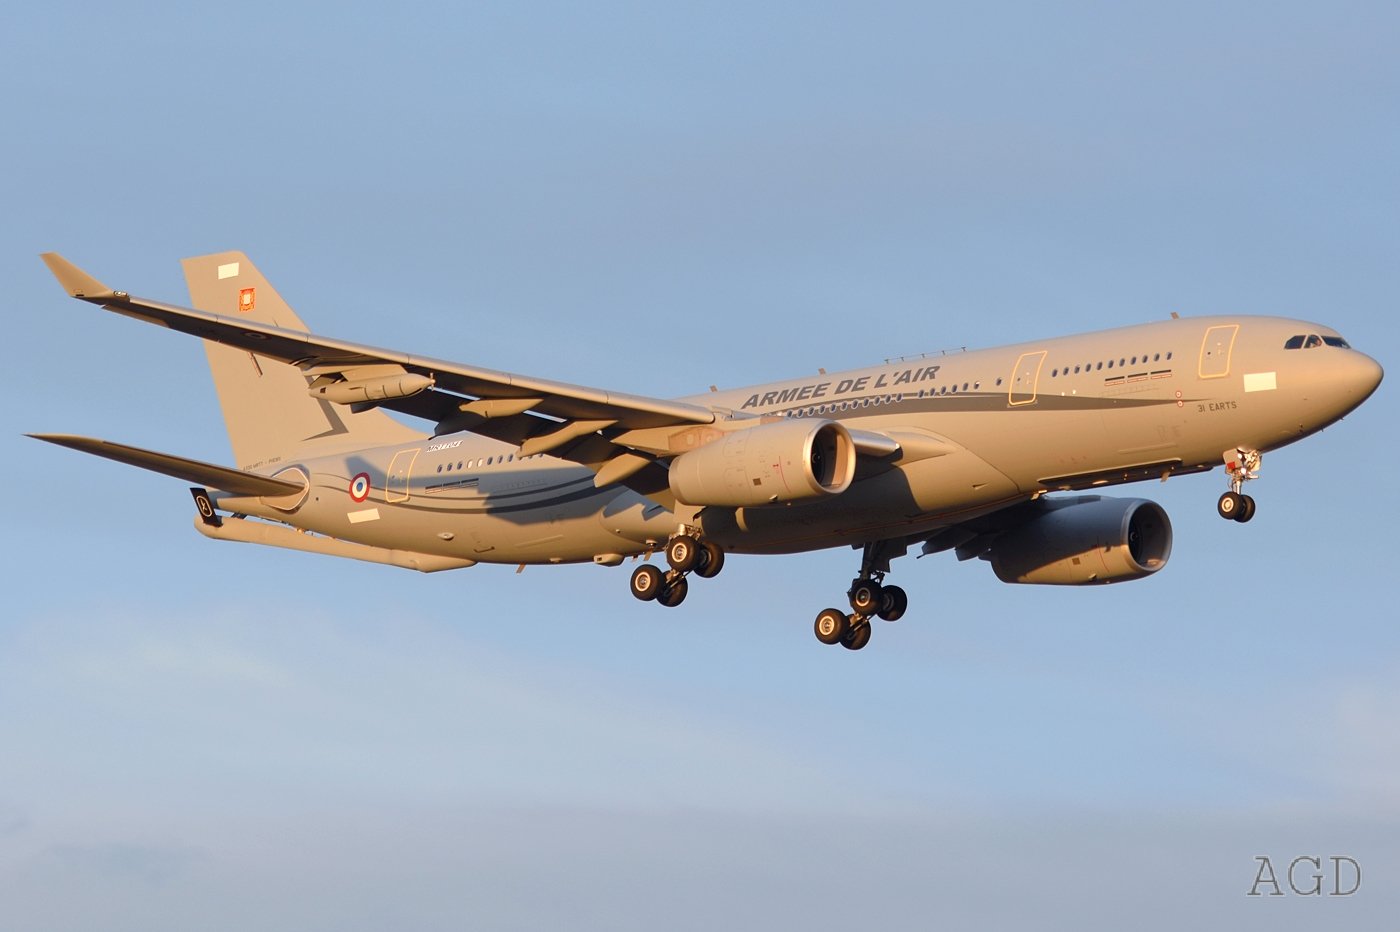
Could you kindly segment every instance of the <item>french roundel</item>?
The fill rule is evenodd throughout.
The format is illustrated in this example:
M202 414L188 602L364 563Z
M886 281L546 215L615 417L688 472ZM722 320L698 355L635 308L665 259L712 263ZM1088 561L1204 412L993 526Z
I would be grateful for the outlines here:
M370 479L367 473L359 473L352 478L349 485L349 496L356 502L362 502L366 500L369 494L370 488Z

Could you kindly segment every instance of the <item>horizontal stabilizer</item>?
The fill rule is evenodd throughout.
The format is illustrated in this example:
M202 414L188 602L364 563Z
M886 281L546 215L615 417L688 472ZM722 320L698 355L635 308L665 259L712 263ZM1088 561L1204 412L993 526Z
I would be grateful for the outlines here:
M117 293L101 282L57 253L51 252L41 254L41 258L69 296L84 299L104 299L116 297Z
M275 497L299 494L304 491L304 485L211 464L93 438L72 435L50 434L28 434L31 437L201 485L244 496Z

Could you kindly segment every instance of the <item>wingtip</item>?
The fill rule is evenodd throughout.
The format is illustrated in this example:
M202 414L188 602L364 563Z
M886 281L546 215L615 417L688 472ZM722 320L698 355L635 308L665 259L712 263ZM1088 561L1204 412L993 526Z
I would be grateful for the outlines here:
M104 300L117 297L119 293L115 291L75 265L56 252L41 253L40 257L63 288L72 297L87 300Z
M24 436L34 439L59 445L67 446L71 446L75 443L84 441L93 442L101 442L99 441L93 441L89 438L78 435L64 434L36 433L26 433Z

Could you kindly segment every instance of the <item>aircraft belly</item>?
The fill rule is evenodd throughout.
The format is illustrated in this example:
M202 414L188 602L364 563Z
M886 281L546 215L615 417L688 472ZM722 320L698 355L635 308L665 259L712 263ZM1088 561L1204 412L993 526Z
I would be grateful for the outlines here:
M732 509L706 508L699 517L706 536L736 552L791 553L894 537L919 535L1001 508L1023 497L1012 480L967 449L957 449L945 455L920 460L856 482L842 495L806 504Z
M1043 395L1035 404L1005 411L997 418L989 417L973 427L975 435L961 438L1009 476L1023 492L1029 493L1040 490L1040 478L1047 475L1069 474L1100 467L1111 454L1112 444L1097 406L1086 405L1087 399L1067 399Z
M363 492L337 472L315 474L305 503L291 516L260 507L241 508L246 513L291 522L300 528L355 543L486 562L509 563L555 563L589 561L599 555L637 553L645 547L608 529L600 520L610 502L619 497L616 490L594 490L589 472L586 477L572 476L570 469L543 481L481 489L480 485L429 492L415 484L404 498L395 498L375 480Z
M1108 408L1103 411L1102 418L1109 444L1107 465L1115 465L1119 462L1139 462L1147 460L1168 460L1181 457L1188 444L1187 425L1181 410L1173 404L1168 406Z

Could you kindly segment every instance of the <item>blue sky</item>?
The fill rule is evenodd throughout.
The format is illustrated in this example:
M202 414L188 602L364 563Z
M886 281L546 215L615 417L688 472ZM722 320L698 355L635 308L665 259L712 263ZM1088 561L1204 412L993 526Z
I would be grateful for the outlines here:
M49 3L3 14L0 266L8 291L13 373L4 413L6 610L0 623L0 927L34 929L716 928L805 927L1385 928L1400 906L1400 640L1390 608L1397 448L1393 384L1320 437L1265 457L1258 518L1238 527L1214 517L1220 473L1124 489L1163 503L1177 531L1171 566L1145 582L1091 591L1011 587L948 556L895 564L913 608L858 655L816 644L810 619L842 592L856 562L852 552L738 559L669 614L630 599L624 569L482 567L431 576L202 540L183 484L22 439L23 431L75 431L224 463L231 459L202 356L194 342L65 300L36 257L55 248L118 288L183 303L180 256L245 249L313 329L335 336L641 394L673 396L958 346L978 347L1193 313L1275 313L1324 321L1393 370L1400 271L1400 16L1387 4L742 5L528 4L482 8ZM1248 899L1258 857L1354 856L1366 878L1355 897Z

